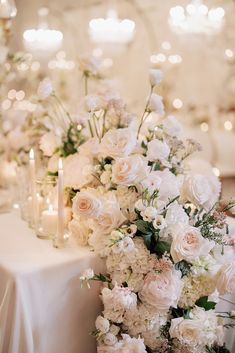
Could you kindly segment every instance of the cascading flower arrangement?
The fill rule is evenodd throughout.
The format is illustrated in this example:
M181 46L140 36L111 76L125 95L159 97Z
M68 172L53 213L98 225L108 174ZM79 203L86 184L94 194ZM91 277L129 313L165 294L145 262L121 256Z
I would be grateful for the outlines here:
M186 159L200 147L192 140L182 138L182 127L173 116L164 117L164 107L162 99L155 91L162 79L162 72L153 68L150 72L150 82L151 90L140 123L137 117L127 111L124 102L117 96L109 91L96 95L87 95L84 101L86 112L81 132L82 140L71 154L63 155L63 143L53 145L52 132L42 139L41 146L43 150L50 140L51 160L59 155L64 156L65 181L72 203L73 218L69 224L70 231L81 245L89 244L106 262L106 274L96 274L90 268L80 278L89 285L89 280L102 281L101 294L104 312L96 318L94 335L98 342L97 353L219 353L229 352L224 344L224 328L233 326L234 313L217 313L216 304L224 294L233 292L235 284L234 239L229 235L225 214L226 210L233 206L232 202L222 209L219 204L220 182L210 169L197 171ZM150 113L157 113L158 121L155 126L143 129Z

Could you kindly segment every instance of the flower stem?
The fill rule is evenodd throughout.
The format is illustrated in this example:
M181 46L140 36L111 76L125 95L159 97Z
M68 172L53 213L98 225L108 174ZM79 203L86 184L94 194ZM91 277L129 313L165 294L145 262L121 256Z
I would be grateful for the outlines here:
M149 94L145 107L144 111L142 115L140 123L137 134L137 139L138 139L140 131L141 128L144 122L149 114L148 110L147 112L148 104L149 106L151 96L153 92L153 86L151 86L150 94ZM148 113L147 115L145 114Z

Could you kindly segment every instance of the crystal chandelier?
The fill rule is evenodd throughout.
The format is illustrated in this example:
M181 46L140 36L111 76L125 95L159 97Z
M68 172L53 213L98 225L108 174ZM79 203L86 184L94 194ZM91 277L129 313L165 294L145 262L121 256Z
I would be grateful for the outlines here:
M91 38L93 42L98 43L127 44L132 41L134 37L135 27L135 22L129 19L122 19L124 20L119 19L116 10L110 9L107 13L106 18L100 18L92 19L89 23L89 33Z
M221 30L225 13L224 9L221 7L213 8L209 9L201 0L193 0L185 7L183 7L178 5L170 9L169 16L169 23L173 31L177 33L208 34L213 34L217 33Z
M47 8L40 8L38 11L39 20L39 24L37 28L25 30L23 34L25 49L38 54L51 54L57 51L60 47L62 43L63 37L63 33L60 31L54 29L50 29L48 25L47 18L49 11Z

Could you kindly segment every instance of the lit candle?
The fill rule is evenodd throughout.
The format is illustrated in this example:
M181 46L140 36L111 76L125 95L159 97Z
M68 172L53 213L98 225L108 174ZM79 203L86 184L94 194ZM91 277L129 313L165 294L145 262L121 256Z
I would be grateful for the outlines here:
M58 211L57 228L57 232L55 242L55 246L58 247L63 246L64 238L64 190L63 171L63 167L62 160L60 157L58 164Z
M43 228L43 233L48 235L53 236L56 234L57 229L57 225L58 213L57 211L53 209L53 205L51 204L50 203L48 210L44 210L42 213L41 218L42 230Z
M36 179L35 162L34 151L31 147L29 154L29 165L30 183L30 194L32 198L32 215L31 226L34 227L36 223L37 206L36 195Z

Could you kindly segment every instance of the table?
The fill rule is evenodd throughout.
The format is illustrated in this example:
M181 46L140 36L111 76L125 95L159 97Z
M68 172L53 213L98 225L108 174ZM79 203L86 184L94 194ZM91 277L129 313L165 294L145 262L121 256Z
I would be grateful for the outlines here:
M81 288L79 277L86 268L93 268L97 273L103 270L103 262L91 252L89 248L69 246L61 250L53 248L50 241L38 239L34 234L20 218L18 214L10 214L0 215L0 353L96 353L96 342L90 334L94 327L95 318L101 309L99 297L99 284L95 282L90 290L85 287Z

